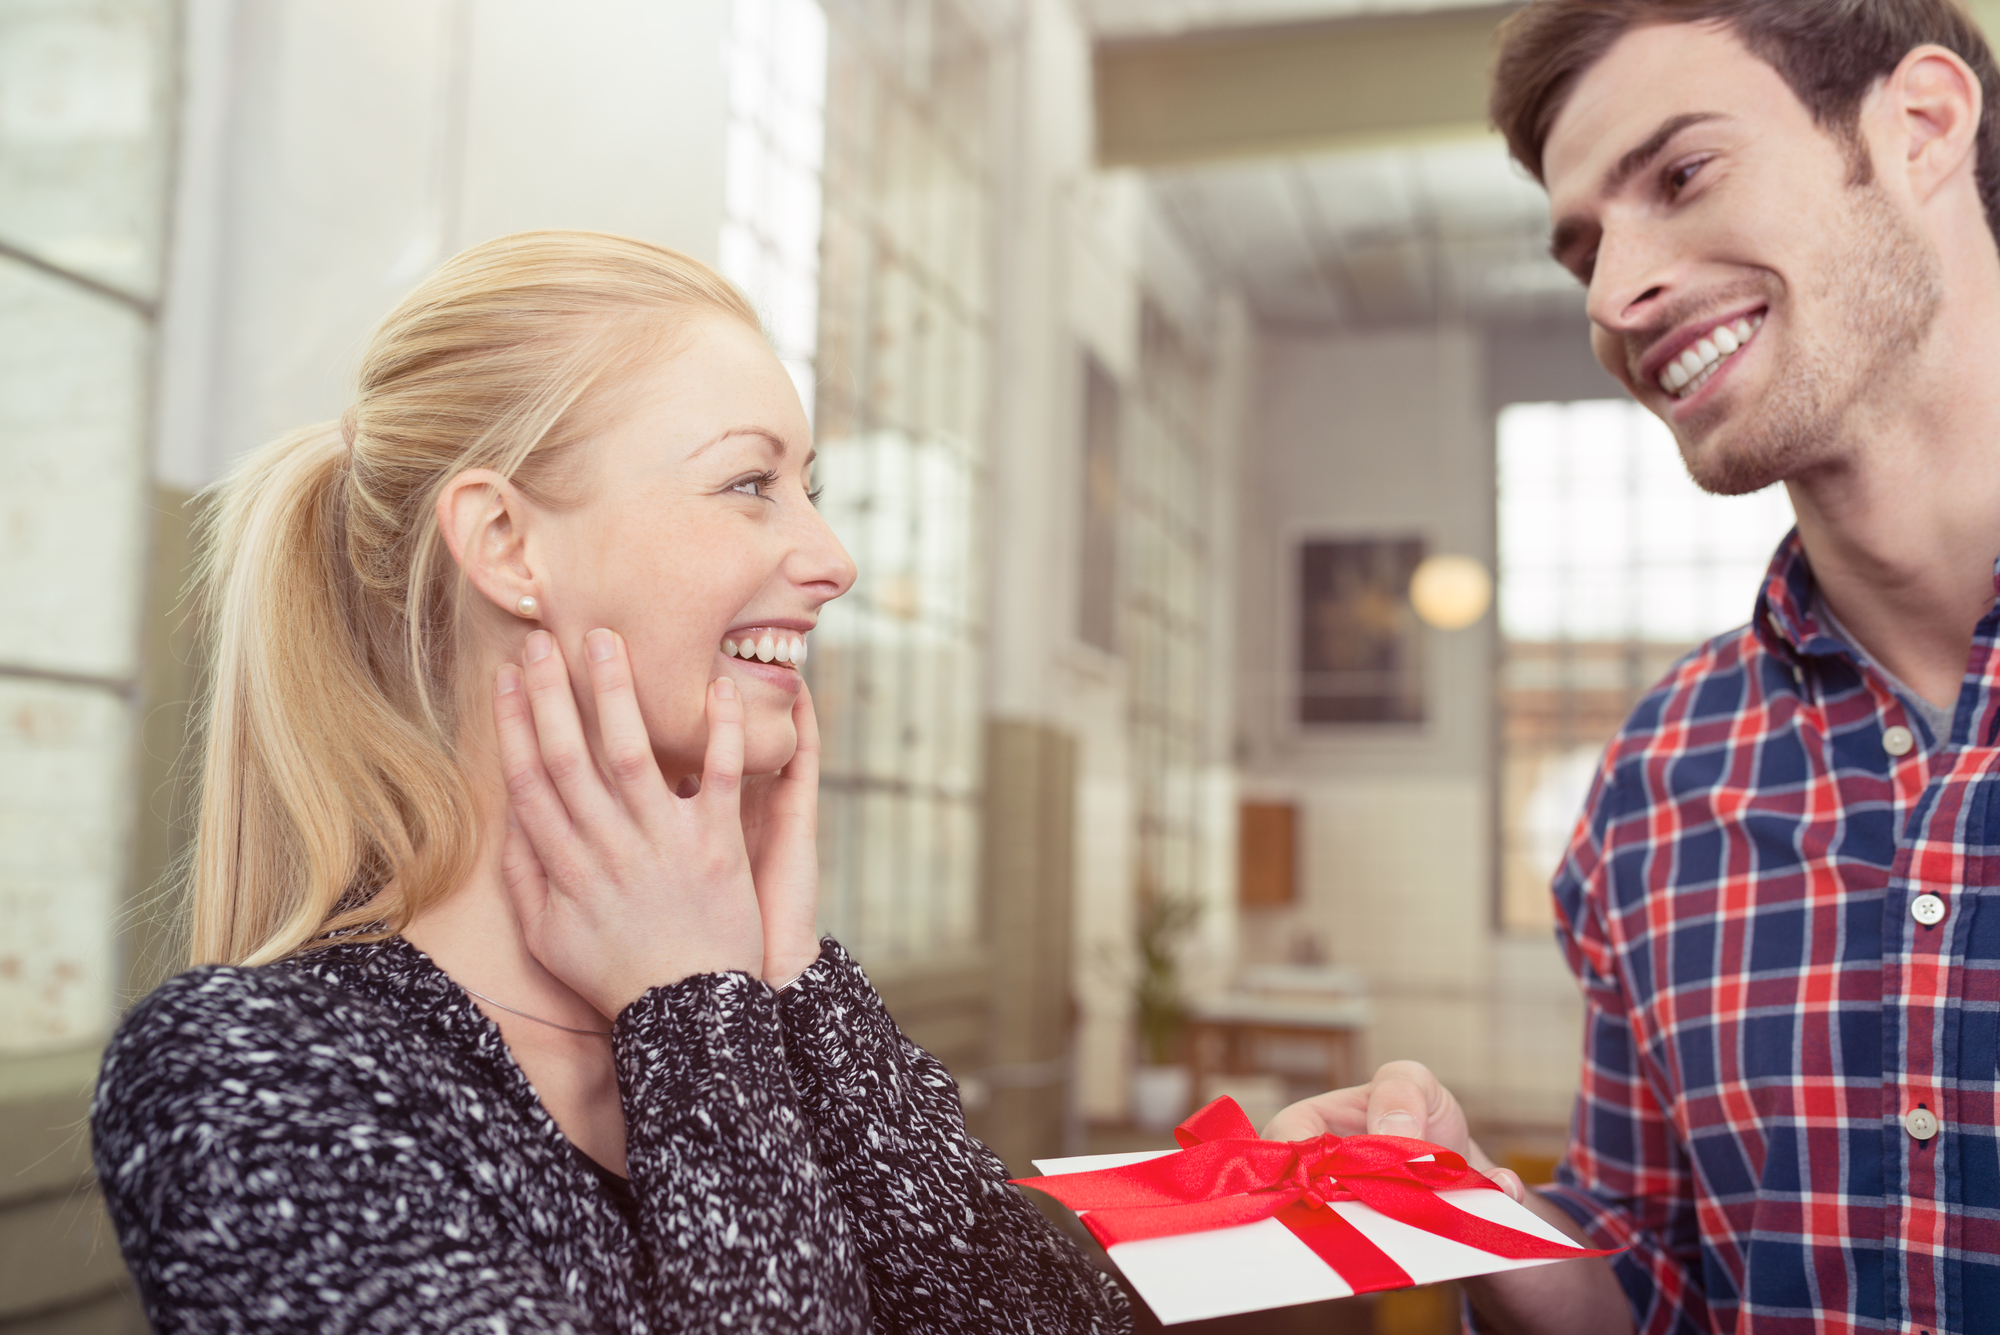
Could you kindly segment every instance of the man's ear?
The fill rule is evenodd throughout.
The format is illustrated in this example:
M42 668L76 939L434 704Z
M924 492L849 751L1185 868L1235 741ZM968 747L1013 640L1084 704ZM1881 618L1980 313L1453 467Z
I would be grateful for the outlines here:
M1913 198L1920 205L1927 204L1938 190L1961 173L1971 180L1984 96L1978 78L1960 56L1941 46L1928 44L1911 49L1878 90L1882 111L1891 118L1889 143L1900 145Z
M531 503L508 479L493 470L473 469L454 475L437 498L436 516L447 547L474 589L497 608L514 615L523 595L543 599L539 575L530 558L530 530L534 521Z

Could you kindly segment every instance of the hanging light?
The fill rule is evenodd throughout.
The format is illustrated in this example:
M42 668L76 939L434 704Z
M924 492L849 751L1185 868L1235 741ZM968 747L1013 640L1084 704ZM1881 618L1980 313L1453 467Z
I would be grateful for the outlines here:
M1427 557L1417 567L1410 582L1409 595L1413 607L1424 622L1439 629L1456 630L1470 626L1483 617L1491 603L1493 588L1492 578L1485 565L1473 557L1451 554L1438 554Z

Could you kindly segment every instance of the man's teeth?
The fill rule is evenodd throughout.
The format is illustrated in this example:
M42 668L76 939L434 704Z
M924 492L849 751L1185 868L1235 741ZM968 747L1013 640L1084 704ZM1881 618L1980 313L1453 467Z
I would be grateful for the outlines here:
M749 636L740 640L726 639L722 642L722 652L727 656L756 661L786 663L795 665L805 662L808 653L806 641L801 638L766 631L760 636Z
M1760 314L1715 327L1663 369L1657 378L1661 388L1676 398L1688 397L1710 378L1719 364L1746 344L1763 322L1764 316Z

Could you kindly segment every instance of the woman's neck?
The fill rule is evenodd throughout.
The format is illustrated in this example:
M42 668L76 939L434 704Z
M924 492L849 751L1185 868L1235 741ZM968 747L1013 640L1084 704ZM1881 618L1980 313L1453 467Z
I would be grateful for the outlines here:
M528 950L500 870L500 851L504 843L504 817L485 822L481 856L473 874L452 894L418 914L402 934L460 986L479 995L474 1002L496 1024L514 1060L549 1115L573 1144L599 1163L621 1174L625 1172L625 1125L610 1041L601 1035L613 1022L547 971Z

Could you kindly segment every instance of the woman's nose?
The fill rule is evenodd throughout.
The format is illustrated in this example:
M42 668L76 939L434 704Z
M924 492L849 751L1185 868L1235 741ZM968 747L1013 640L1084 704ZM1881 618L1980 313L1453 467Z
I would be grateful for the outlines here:
M797 551L794 578L804 586L824 586L823 595L826 599L839 597L850 589L858 576L858 567L818 508L809 511L805 521L806 531Z

